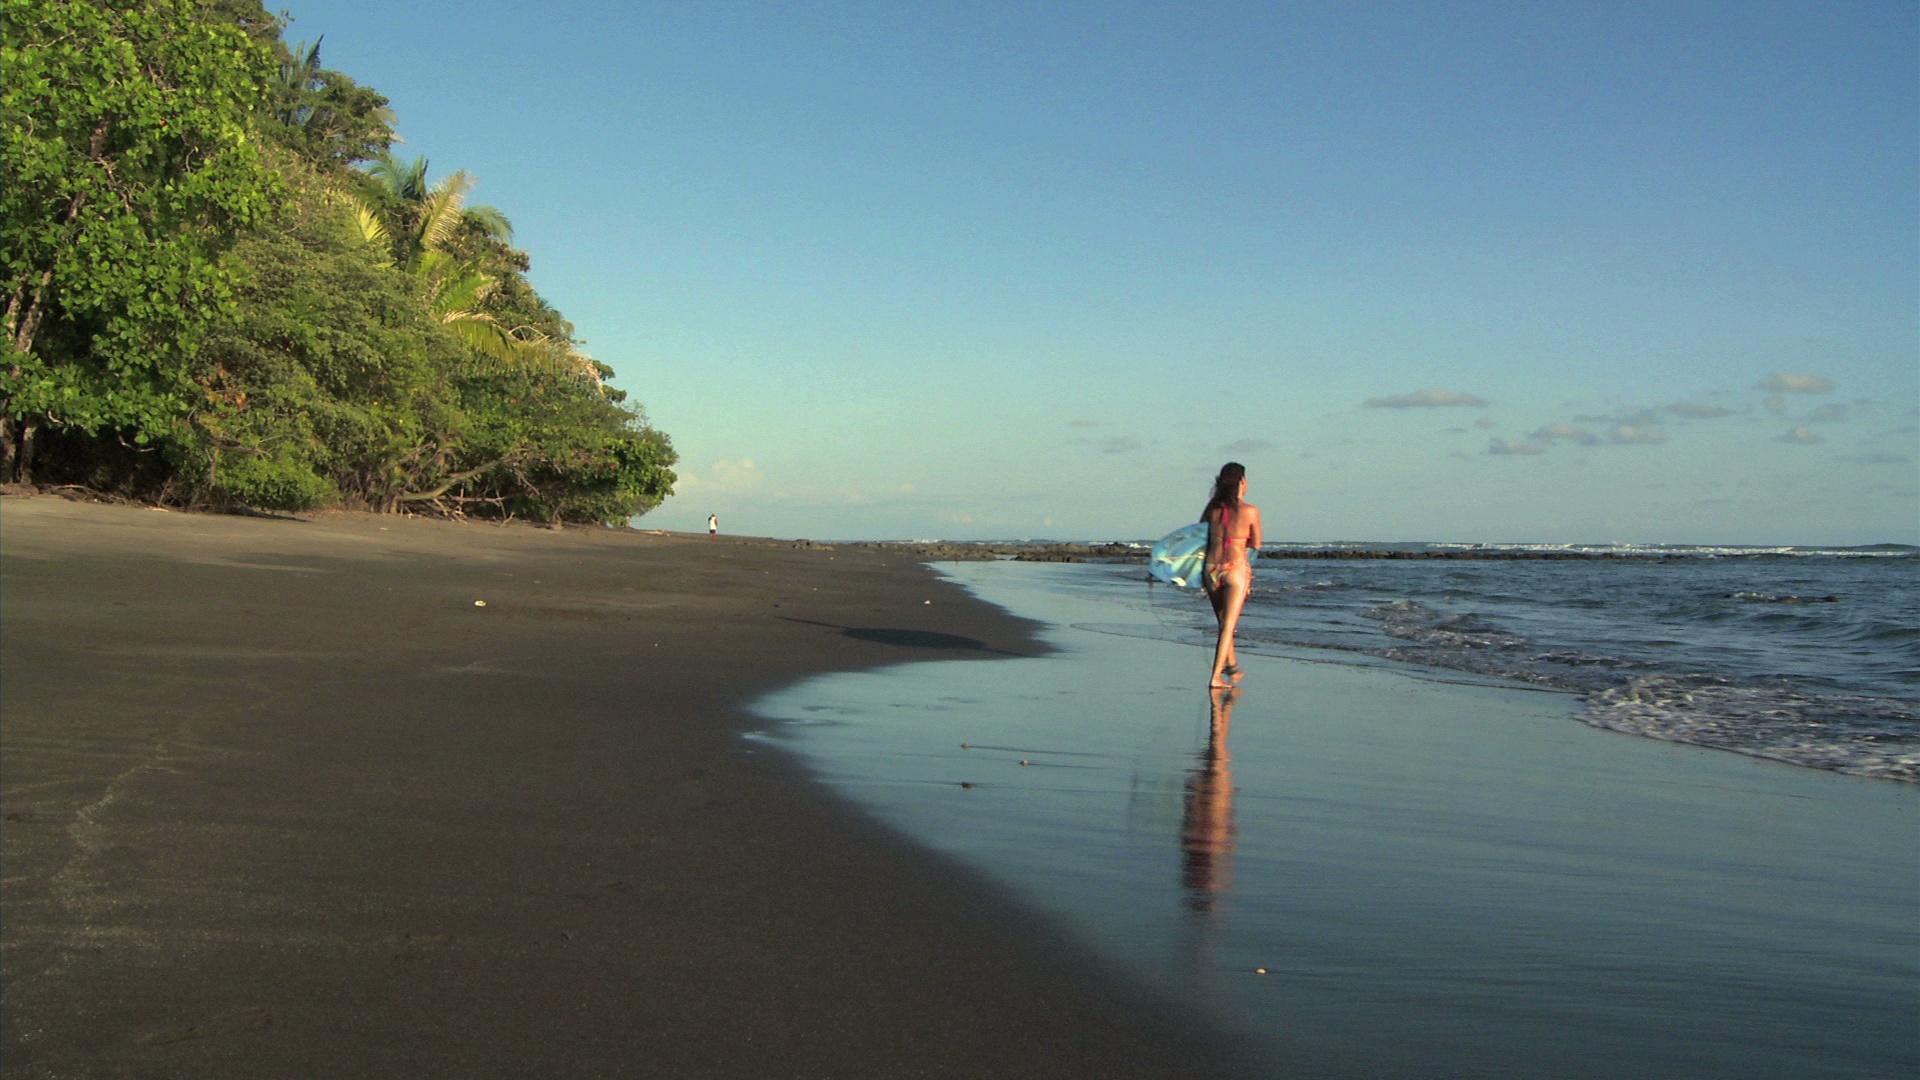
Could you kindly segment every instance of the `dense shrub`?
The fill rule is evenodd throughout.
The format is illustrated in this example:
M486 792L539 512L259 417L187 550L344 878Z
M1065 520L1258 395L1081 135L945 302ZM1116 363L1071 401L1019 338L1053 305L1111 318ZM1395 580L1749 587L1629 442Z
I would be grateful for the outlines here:
M5 0L3 9L5 338L0 349L0 475L15 481L50 479L178 502L292 510L328 505L618 522L651 508L673 490L673 448L605 379L613 371L579 352L571 325L530 287L505 214L464 202L473 178L457 172L430 183L425 162L390 158L392 119L380 94L320 65L318 45L289 48L257 0Z

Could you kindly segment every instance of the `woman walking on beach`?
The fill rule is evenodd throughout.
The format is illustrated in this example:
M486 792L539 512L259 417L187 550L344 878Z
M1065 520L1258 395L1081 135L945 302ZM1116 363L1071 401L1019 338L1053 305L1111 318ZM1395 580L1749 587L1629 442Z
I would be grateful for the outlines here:
M1210 684L1214 688L1229 688L1240 673L1234 647L1234 634L1251 585L1252 573L1248 552L1250 546L1256 550L1261 542L1261 517L1258 507L1244 500L1247 485L1243 465L1230 461L1219 470L1210 499L1201 518L1208 526L1203 584L1220 625Z

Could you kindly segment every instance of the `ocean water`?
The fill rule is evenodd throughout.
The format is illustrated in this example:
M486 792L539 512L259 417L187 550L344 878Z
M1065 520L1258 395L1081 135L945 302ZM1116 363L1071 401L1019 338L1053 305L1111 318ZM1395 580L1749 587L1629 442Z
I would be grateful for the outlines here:
M1861 775L1920 782L1920 551L1885 546L1873 549L1629 549L1631 554L1666 557L1608 561L1266 560L1259 564L1243 622L1243 648L1350 663L1373 659L1513 681L1581 696L1580 720L1599 727ZM1213 634L1211 612L1198 594L1159 587L1143 618L1090 629L1199 642Z
M1148 588L1135 566L966 563L941 568L981 597L1046 625L1048 657L916 663L907 645L897 667L813 678L756 704L767 725L755 740L797 754L820 778L896 829L996 880L1067 925L1108 967L1208 1015L1244 1049L1255 1073L1277 1077L1888 1077L1920 1070L1920 787L1627 734L1580 722L1592 705L1568 688L1502 671L1398 658L1395 648L1481 648L1468 641L1396 637L1381 604L1423 604L1422 624L1471 613L1513 636L1570 650L1572 628L1588 627L1584 651L1639 662L1588 622L1514 619L1471 565L1350 566L1272 561L1260 571L1263 591L1349 595L1317 620L1268 621L1274 640L1245 655L1246 683L1228 700L1204 691L1207 650L1191 634L1192 597ZM1846 672L1808 663L1809 692L1898 700L1870 680L1900 675L1869 658ZM1740 687L1775 673L1764 666L1710 672ZM1352 636L1303 644L1303 627ZM1769 593L1814 589L1773 579ZM1547 578L1578 565L1536 564ZM1492 633L1456 623L1440 634ZM1675 588L1649 579L1638 595Z

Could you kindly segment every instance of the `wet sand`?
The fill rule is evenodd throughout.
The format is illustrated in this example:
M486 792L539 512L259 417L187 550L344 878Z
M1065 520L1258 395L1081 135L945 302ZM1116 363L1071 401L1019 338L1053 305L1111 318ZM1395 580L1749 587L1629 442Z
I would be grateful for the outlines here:
M0 845L4 866L0 1056L9 1077L588 1076L1222 1076L1232 1065L1204 1023L1130 988L1009 895L889 832L770 751L741 740L741 704L808 674L917 660L1036 654L1031 629L894 554L727 539L340 516L307 521L243 519L15 497L0 500Z
M1276 1076L1418 1080L1551 1077L1555 1080L1869 1080L1920 1073L1920 788L1586 727L1570 695L1457 681L1450 673L1259 655L1243 643L1244 689L1227 703L1202 692L1211 651L1186 617L1204 612L1200 597L1153 597L1129 567L944 564L940 573L1015 614L1040 621L1055 652L1043 659L914 665L818 677L757 702L771 739L796 748L824 779L921 842L992 875L1058 918L1114 963L1230 1025Z

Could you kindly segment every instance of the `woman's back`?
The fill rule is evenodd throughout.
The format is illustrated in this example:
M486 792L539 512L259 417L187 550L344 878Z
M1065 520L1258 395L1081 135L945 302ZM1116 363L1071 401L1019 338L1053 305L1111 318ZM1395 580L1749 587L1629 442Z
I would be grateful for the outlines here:
M1208 523L1207 564L1216 566L1244 562L1249 544L1256 546L1260 543L1260 512L1256 505L1242 501L1233 504L1221 503L1209 507L1203 518Z

